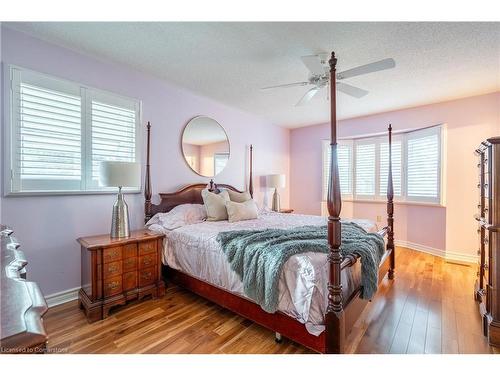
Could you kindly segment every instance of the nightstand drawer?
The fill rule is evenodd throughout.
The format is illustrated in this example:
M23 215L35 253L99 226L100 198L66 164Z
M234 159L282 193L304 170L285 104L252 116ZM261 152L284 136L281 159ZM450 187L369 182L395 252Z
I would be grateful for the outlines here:
M133 289L137 287L137 272L133 271L134 272L127 272L123 274L123 290L125 291Z
M139 271L139 285L140 287L145 286L151 284L155 282L157 278L157 272L156 267L151 267Z
M136 257L137 255L137 244L133 243L135 244L129 244L124 246L123 249L123 258L127 258Z
M122 261L123 267L123 272L134 271L136 270L137 266L137 257L128 257L130 258L126 258Z
M105 263L103 266L103 278L106 279L114 276L121 275L122 271L122 261L114 261L116 262Z
M106 263L113 262L119 260L121 260L122 256L122 247L114 247L110 248L107 248L103 250L103 262Z
M139 269L144 269L156 265L156 256L157 256L156 252L154 253L144 255L139 258Z
M139 256L151 253L155 253L156 251L156 246L157 242L154 240L152 241L143 242L139 243Z
M120 275L104 280L104 297L106 297L118 294L122 292L122 276Z

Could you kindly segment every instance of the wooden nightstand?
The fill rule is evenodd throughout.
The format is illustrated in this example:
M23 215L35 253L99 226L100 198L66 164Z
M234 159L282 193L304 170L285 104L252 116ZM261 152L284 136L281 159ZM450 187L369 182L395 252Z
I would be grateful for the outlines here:
M278 212L283 213L292 213L295 211L292 209L282 209Z
M81 282L82 286L79 292L79 306L84 310L89 322L93 322L107 317L111 307L124 304L130 300L150 295L154 298L164 296L165 286L161 276L161 256L163 235L146 230L132 231L130 237L121 239L111 239L109 234L96 236L77 238L81 246Z

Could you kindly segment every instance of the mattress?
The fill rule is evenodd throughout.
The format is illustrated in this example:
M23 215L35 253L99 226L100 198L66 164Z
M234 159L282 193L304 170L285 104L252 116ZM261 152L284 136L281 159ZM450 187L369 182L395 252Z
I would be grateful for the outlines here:
M226 221L210 222L206 221L186 226L170 231L157 224L150 225L149 229L165 233L164 247L162 255L162 263L172 268L238 295L244 296L242 282L230 266L216 238L218 233L224 231L250 229L280 228L284 229L307 225L325 225L327 221L326 217L292 214L271 213L260 215L258 219L230 223ZM284 265L279 284L279 299L278 310L304 324L309 333L318 336L324 329L324 316L327 305L328 266L326 253L309 252L292 256ZM357 262L351 267L344 268L341 274L344 300L348 299L361 284L361 263ZM377 226L371 220L352 220L369 232L377 232Z

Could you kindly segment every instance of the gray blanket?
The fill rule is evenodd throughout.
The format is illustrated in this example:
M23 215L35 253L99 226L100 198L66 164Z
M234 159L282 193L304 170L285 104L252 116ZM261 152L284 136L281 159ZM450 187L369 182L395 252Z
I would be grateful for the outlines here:
M296 254L308 252L317 252L328 253L327 226L304 226L290 229L245 230L221 232L217 235L217 240L226 256L231 268L242 280L245 294L256 302L266 311L272 313L277 310L278 302L278 286L280 276L283 266L290 257ZM378 280L378 266L384 253L384 242L383 237L376 233L368 233L361 227L354 223L342 222L342 243L340 251L343 256L350 254L356 254L361 257L362 287L361 298L370 299L377 290Z

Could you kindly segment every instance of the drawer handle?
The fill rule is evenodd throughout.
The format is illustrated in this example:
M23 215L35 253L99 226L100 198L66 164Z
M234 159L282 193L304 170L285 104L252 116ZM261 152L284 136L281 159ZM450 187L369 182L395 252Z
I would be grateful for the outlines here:
M115 264L111 265L108 268L108 272L110 272L110 273L118 271L118 266Z
M152 275L152 273L150 272L146 272L148 273L143 273L142 275L143 279L150 279Z
M115 281L114 282L108 283L107 287L112 290L116 289L117 287L118 289L119 283L120 282Z
M134 260L129 258L130 259L128 259L124 262L126 262L126 265L130 265L133 264Z
M144 244L142 248L147 251L152 250L154 246L154 244L150 243L148 244Z
M113 258L118 256L118 252L116 251L112 251L114 252L109 252L107 255L108 258Z
M152 259L150 258L144 258L143 263L143 264L147 266L148 264L149 266L152 262Z

